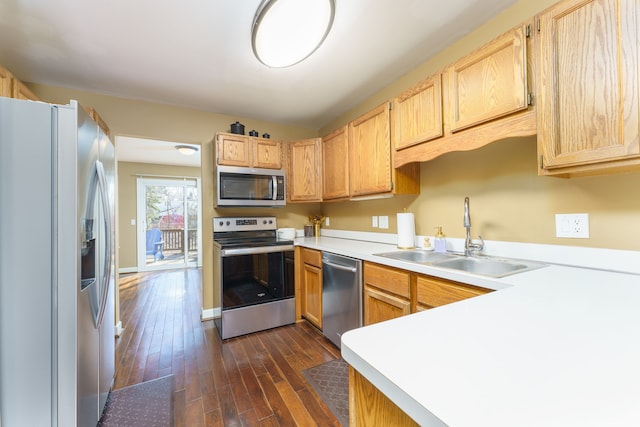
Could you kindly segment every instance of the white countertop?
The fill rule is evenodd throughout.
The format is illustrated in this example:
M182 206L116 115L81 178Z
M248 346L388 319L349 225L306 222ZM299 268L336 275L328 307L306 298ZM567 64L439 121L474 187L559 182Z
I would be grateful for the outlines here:
M544 268L498 279L492 279L427 267L409 268L415 271L500 290L489 294L347 332L342 337L342 357L415 420L424 426L546 426L640 426L640 275L555 265ZM324 237L297 239L296 244L408 269L409 264L378 257L372 254L396 249L394 245Z

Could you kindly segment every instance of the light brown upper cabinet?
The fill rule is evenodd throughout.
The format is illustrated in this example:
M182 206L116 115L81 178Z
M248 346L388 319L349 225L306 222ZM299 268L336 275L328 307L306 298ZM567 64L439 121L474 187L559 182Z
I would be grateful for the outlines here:
M0 96L28 100L40 101L40 99L21 81L15 78L11 72L0 66Z
M323 200L334 200L345 199L349 197L349 163L348 126L343 126L330 134L322 138L322 164Z
M480 49L454 63L448 70L448 84L450 105L451 131L455 132L523 110L528 108L527 74L527 52L526 45L527 29L524 25L511 30Z
M349 123L348 143L349 147L349 184L351 197L380 195L385 194L419 194L419 164L413 163L397 169L393 169L390 134L390 103L385 103Z
M288 199L292 202L322 202L321 156L321 138L310 139L290 142L288 150L289 156L287 181L288 193Z
M13 83L13 92L12 97L17 99L28 100L39 101L39 98L23 83L19 80L14 78Z
M639 79L639 63L638 42L640 35L638 2L634 0L569 0L558 4L539 15L540 84L538 98L538 131L539 173L543 175L575 175L605 173L640 168L638 107Z
M414 87L404 92L393 100L392 122L393 126L392 137L394 146L396 150L427 141L443 136L442 95L442 74L438 74L423 81Z
M282 169L282 142L264 138L252 137L253 155L253 167L261 168L278 169Z
M221 165L277 169L282 169L282 144L280 141L228 133L216 133L216 156L217 164Z
M13 77L11 73L3 67L0 67L0 96L5 97L12 97L12 81Z
M350 192L351 196L359 196L380 193L391 192L392 188L391 173L391 158L389 104L385 103L356 119L349 124Z
M510 30L446 67L441 75L442 99L442 134L425 134L412 140L407 138L405 143L397 143L405 138L395 137L393 164L396 168L415 162L425 162L448 152L473 150L505 138L536 135L537 129L535 106L532 102L536 61L532 30L534 19L530 20ZM421 85L435 93L432 103L436 104L438 73L406 92L408 96L421 93ZM416 108L407 108L407 112L394 112L395 121L401 115L417 114ZM437 117L428 119L438 126ZM428 83L433 80L434 87L430 90ZM394 125L397 133L398 123Z

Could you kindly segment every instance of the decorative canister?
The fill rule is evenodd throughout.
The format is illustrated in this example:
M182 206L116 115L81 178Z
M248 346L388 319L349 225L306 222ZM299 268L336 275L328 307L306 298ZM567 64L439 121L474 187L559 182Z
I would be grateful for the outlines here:
M236 121L236 122L230 125L230 129L231 133L235 134L244 135L245 133L245 126L238 121Z
M270 138L270 134L266 133L265 132L262 136L263 138L268 139Z
M249 132L249 136L254 137L258 137L259 135L259 134L256 130L252 130Z

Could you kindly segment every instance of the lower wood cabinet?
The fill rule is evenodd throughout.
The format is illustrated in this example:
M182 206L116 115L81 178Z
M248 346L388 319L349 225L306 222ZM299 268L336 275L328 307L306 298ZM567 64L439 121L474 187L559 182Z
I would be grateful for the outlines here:
M364 325L368 325L451 303L487 293L492 290L435 277L368 262L364 262L364 307L363 319Z
M367 262L365 262L363 272L363 282L364 286L363 303L363 322L365 326L387 320L403 316L411 313L411 295L410 272Z
M350 418L349 423L352 426L382 426L411 427L419 425L404 412L356 370L352 366L349 369L349 414Z
M444 305L476 296L482 295L491 291L491 290L434 277L421 275L416 277L416 311L419 311Z
M302 259L301 266L301 316L317 327L322 329L322 252L315 250L302 248L300 254Z

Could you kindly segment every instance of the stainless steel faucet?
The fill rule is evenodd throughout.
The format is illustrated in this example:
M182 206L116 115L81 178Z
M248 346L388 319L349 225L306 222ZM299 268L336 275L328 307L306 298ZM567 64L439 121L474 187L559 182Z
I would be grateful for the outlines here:
M465 197L464 204L464 227L466 228L465 249L465 256L472 256L474 251L479 251L483 250L484 246L484 242L481 236L479 236L480 242L478 243L474 243L471 238L471 232L470 234L471 224L469 204L469 197Z

